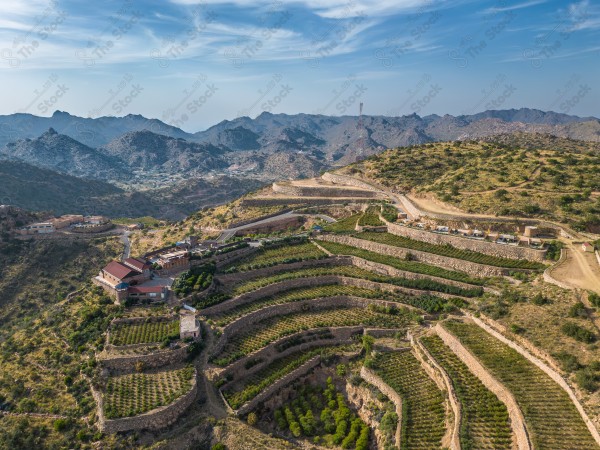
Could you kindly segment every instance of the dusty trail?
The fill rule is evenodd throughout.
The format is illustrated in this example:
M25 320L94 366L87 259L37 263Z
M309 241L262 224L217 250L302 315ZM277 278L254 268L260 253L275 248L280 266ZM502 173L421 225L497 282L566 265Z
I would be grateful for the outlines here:
M582 252L579 245L571 243L565 248L566 258L565 262L552 271L552 277L569 285L577 288L594 291L600 294L600 266L596 260L594 254Z

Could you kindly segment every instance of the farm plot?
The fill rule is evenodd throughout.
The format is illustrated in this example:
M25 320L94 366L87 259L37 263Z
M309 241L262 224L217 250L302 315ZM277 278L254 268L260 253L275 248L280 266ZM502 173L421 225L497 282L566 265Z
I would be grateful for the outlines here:
M300 331L316 328L351 326L356 326L360 325L393 329L404 329L410 322L413 315L409 310L397 309L389 314L362 308L338 308L297 313L269 318L254 324L245 331L238 334L229 340L220 354L212 362L219 366L225 366L249 354L266 346L279 338L293 334Z
M332 267L324 267L301 269L245 282L233 288L233 294L238 295L258 289L274 283L292 279L333 275L364 279L377 282L391 284L413 289L426 290L445 293L467 297L475 297L483 295L483 290L480 286L467 289L427 279L410 279L399 277L394 277L378 274L353 266L334 266Z
M374 359L374 370L386 383L400 395L403 401L401 441L400 449L428 449L441 448L441 441L445 433L445 398L434 381L429 377L411 351L395 352L381 353Z
M386 233L363 232L356 235L357 238L368 240L383 244L430 253L496 267L523 269L533 269L537 270L546 268L544 264L523 259L513 259L489 255L473 251L460 249L449 245L438 245L412 239L407 237Z
M379 206L369 206L366 211L360 218L358 221L358 225L363 226L382 226L383 224L379 217L380 211L381 211Z
M276 381L282 378L315 356L319 355L324 356L334 355L352 349L357 350L361 347L358 344L354 346L344 345L318 348L295 352L283 358L277 359L264 368L248 376L244 376L243 381L222 391L225 398L233 409L237 409L246 402L254 398L262 391Z
M323 227L325 231L339 233L349 233L354 232L357 222L361 216L360 214L356 214L346 218L338 220L337 222L329 224Z
M545 373L517 352L492 336L475 324L456 321L448 321L443 324L446 329L457 337L480 361L490 372L512 392L523 413L531 441L535 448L559 450L593 449L598 447L567 393Z
M280 246L273 248L266 248L243 259L235 262L227 266L223 272L241 272L281 264L296 262L305 260L325 258L327 255L310 242L304 242L299 244L289 244Z
M334 284L313 287L292 289L273 296L265 297L255 301L243 304L228 311L213 317L217 325L223 327L240 317L265 307L305 300L324 298L341 295L353 296L365 298L388 298L383 292L351 286Z
M150 343L159 343L168 340L173 340L179 338L179 320L175 319L155 320L148 319L144 321L129 323L122 323L115 326L110 330L110 344L117 346Z
M194 367L187 367L182 369L152 373L136 373L112 377L108 378L106 387L103 395L104 405L104 413L107 419L113 419L138 415L171 403L188 392L192 387L194 372Z
M506 406L490 391L483 384L455 354L450 350L438 336L429 336L421 338L422 342L436 361L444 368L451 380L455 392L461 405L462 414L460 436L462 450L481 449L499 450L512 448L512 434L508 412Z
M484 279L475 278L468 275L466 273L454 271L433 266L418 262L405 260L386 255L384 255L347 245L322 240L318 242L321 246L330 252L337 255L353 255L371 261L387 265L402 270L410 272L433 276L480 286L486 283Z

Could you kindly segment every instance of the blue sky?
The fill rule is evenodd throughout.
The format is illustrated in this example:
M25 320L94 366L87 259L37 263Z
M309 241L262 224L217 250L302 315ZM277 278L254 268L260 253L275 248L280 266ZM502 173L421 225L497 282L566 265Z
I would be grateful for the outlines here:
M254 117L264 111L289 113L358 114L359 102L364 102L364 114L404 115L409 114L468 114L490 109L529 107L581 115L599 116L600 36L600 4L587 0L570 2L545 0L498 1L390 0L320 0L279 1L105 0L101 2L22 0L3 0L0 4L0 74L3 90L0 114L23 112L47 116L57 109L86 117L134 114L155 117L190 131L198 131L223 120L243 115Z

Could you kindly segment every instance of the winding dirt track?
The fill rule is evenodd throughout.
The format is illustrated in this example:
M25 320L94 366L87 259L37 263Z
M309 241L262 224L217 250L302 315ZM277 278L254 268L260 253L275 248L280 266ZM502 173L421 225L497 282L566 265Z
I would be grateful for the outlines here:
M594 253L584 253L578 244L571 244L566 247L566 258L565 262L552 271L552 276L558 280L574 287L594 291L600 294L600 266L596 260Z

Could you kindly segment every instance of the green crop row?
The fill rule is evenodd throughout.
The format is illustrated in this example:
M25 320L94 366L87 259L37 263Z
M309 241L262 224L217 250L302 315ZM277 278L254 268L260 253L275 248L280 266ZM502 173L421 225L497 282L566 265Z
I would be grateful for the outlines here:
M325 258L327 255L309 241L294 245L291 244L279 246L275 248L265 248L238 261L233 262L224 269L224 273L241 272L281 264L291 263L305 260Z
M142 322L124 323L119 324L113 327L110 332L110 344L117 346L148 343L159 343L168 340L173 340L179 338L179 321L170 319L166 320L153 321L150 319Z

